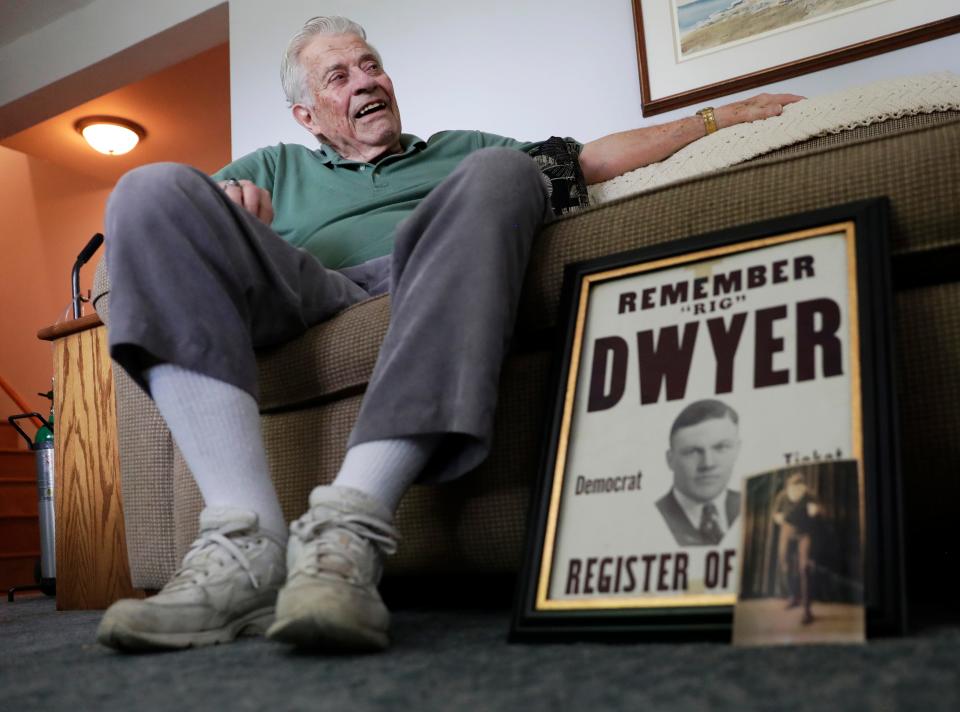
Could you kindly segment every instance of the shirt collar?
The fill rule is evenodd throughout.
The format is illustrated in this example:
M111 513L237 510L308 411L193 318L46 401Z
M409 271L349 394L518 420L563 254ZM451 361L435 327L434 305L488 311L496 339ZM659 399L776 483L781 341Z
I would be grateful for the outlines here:
M401 146L404 150L398 154L393 154L384 157L381 161L391 158L396 158L414 153L424 149L427 145L425 141L414 135L410 134L401 134L400 142ZM347 159L338 154L333 148L326 144L322 144L317 152L322 161L326 164L331 165L355 165L364 164L364 162Z
M694 500L684 494L674 487L672 491L675 498L691 523L695 528L699 528L702 515L702 510L705 503ZM720 527L724 533L730 528L727 520L726 505L727 491L726 487L718 496L711 500L717 509Z

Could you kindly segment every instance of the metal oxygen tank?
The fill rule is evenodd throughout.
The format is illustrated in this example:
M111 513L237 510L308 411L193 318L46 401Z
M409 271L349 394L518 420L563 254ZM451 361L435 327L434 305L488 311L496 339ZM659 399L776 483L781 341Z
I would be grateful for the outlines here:
M49 421L36 412L10 416L8 420L27 442L30 448L35 454L35 465L38 501L38 510L41 550L39 589L46 595L55 595L56 587L56 552L54 495L55 489L53 421L52 412ZM38 418L43 424L33 441L15 421L28 418ZM52 393L43 395L52 398Z

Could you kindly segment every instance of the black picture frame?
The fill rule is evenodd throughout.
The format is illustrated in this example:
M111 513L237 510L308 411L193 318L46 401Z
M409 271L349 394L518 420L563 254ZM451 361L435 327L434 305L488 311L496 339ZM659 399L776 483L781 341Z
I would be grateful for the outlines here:
M800 245L803 240L843 238L847 250L846 275L850 328L850 381L860 384L851 390L851 413L858 412L859 424L851 417L851 436L861 447L852 446L861 464L863 483L864 578L867 633L872 636L902 633L905 623L898 447L891 333L891 282L886 199L882 197L769 220L566 266L561 301L562 340L554 360L551 397L539 477L531 497L525 552L517 590L509 640L516 642L595 638L698 638L730 639L734 594L704 594L706 599L685 593L653 598L615 596L580 597L580 566L573 577L573 557L569 560L565 594L554 595L557 547L564 535L561 506L574 496L563 489L575 478L568 470L566 447L575 441L573 413L582 384L579 377L588 367L583 344L592 289L638 274L657 275L682 265L688 267L718 259L718 255L745 255L779 245ZM581 518L602 528L616 526L615 514ZM612 388L614 379L604 362L602 385ZM817 292L816 280L810 281L810 295ZM596 379L596 346L592 377Z

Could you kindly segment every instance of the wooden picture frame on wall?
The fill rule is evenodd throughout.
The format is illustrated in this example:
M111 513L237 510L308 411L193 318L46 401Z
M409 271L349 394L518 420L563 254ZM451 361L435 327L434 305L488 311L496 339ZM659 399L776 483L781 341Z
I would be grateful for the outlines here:
M643 116L649 116L928 41L960 32L960 20L956 0L925 0L924 4L906 0L850 0L844 9L801 18L788 13L783 5L761 2L749 5L743 0L632 0L636 36ZM781 13L780 18L762 17L764 29L758 31L758 12Z

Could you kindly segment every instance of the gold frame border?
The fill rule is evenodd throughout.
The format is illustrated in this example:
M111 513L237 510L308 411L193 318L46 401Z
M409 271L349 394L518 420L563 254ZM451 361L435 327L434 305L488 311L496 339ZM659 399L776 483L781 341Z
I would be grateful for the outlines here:
M852 447L858 468L861 497L861 523L865 524L865 505L862 418L859 321L859 297L857 275L856 232L855 221L851 219L818 227L703 250L595 273L582 278L580 287L575 332L567 376L562 419L553 474L551 493L533 611L603 610L726 606L735 604L736 596L728 594L707 594L637 598L621 597L597 599L551 599L547 597L553 565L553 557L557 534L559 509L570 437L570 432L590 290L595 284L626 276L694 262L699 262L733 254L831 234L843 234L846 241L850 352ZM861 537L865 536L865 527L861 525Z

